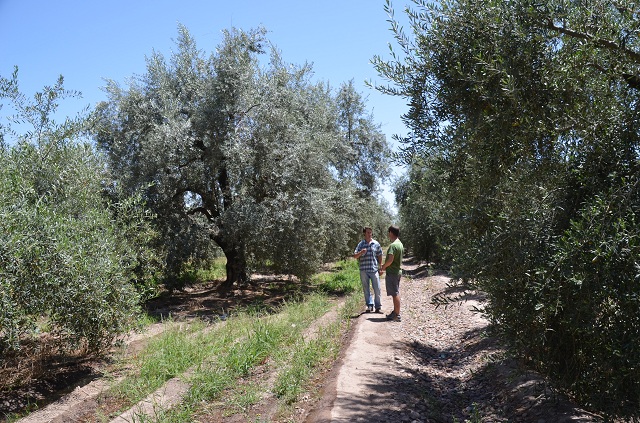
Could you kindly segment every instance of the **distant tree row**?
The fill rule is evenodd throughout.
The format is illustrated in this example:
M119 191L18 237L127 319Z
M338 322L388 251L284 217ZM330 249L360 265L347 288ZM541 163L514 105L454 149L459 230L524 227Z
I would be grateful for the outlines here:
M84 347L91 351L101 350L134 325L141 302L155 293L159 282L175 288L186 266L205 266L222 251L227 259L227 283L245 283L256 268L308 278L325 261L347 256L358 240L364 223L383 229L391 219L387 207L378 200L379 185L388 175L389 145L351 81L336 90L311 80L311 67L287 65L265 37L265 30L225 31L223 43L209 56L200 51L186 29L181 26L176 51L167 61L159 52L148 58L146 74L134 78L126 90L112 80L107 85L108 99L94 111L58 123L53 120L60 101L80 94L63 89L63 80L30 98L19 92L17 68L11 78L0 77L0 104L11 108L0 125L0 243L0 357L5 357L44 332L57 349ZM271 53L267 64L261 60L267 49Z
M640 405L640 45L640 9L632 3L611 1L445 0L435 4L416 0L407 11L410 33L405 32L395 18L392 23L398 46L389 60L375 58L376 69L391 82L380 90L407 98L411 109L403 117L412 134L404 143L402 158L409 167L409 174L396 188L405 238L420 257L448 262L458 277L476 284L490 295L486 313L516 350L584 404L613 415L636 416ZM392 4L387 2L387 11L393 16Z

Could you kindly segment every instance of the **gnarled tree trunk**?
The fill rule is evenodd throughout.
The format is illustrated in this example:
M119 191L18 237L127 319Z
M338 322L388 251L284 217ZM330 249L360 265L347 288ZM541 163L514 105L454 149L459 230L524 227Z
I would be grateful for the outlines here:
M247 266L244 245L230 242L220 238L216 238L215 241L223 251L227 260L226 267L226 279L224 283L224 288L230 288L235 283L243 285L249 282L249 276L247 272Z

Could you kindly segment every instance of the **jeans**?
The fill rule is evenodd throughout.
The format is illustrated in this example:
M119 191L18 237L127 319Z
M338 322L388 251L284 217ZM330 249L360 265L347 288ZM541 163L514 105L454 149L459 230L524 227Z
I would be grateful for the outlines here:
M369 272L361 270L360 273L360 277L363 289L365 302L367 306L373 306L377 309L381 308L381 291L380 284L379 275L377 271L373 272ZM375 304L374 301L374 295L372 295L370 288L370 281L375 295Z

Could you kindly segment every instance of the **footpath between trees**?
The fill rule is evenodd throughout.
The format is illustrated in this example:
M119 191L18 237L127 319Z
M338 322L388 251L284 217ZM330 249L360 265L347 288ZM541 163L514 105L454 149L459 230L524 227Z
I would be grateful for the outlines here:
M354 327L353 336L334 371L335 377L324 390L329 394L308 418L308 422L516 422L550 423L555 422L600 422L602 418L579 408L567 398L557 392L539 375L520 366L517 361L509 358L497 339L491 336L488 321L472 309L481 307L484 300L482 293L470 291L451 285L449 278L443 275L432 276L427 266L407 260L404 264L405 274L401 283L402 309L402 322L387 322L382 314L362 314ZM464 301L450 306L436 308L432 303L432 297L461 295ZM385 299L382 306L388 312L391 305L390 299Z
M278 410L275 393L267 391L240 408L228 402L238 399L223 395L209 407L210 413L199 415L197 421L210 423L258 421L263 422L481 422L601 422L602 418L579 408L557 392L542 378L518 365L491 335L488 322L472 310L484 301L483 294L451 286L446 275L430 275L427 265L405 261L405 275L401 288L403 301L402 322L388 322L383 314L356 312L347 317L350 326L336 361L320 369L286 411ZM170 380L144 400L124 412L108 413L108 404L101 404L101 393L118 380L100 378L78 388L42 410L22 419L19 423L64 422L110 422L143 421L142 413L147 414L146 421L169 421L163 411L181 402L187 390L189 377L188 372ZM164 312L197 313L211 298L213 291L181 294L194 300L187 308L183 297L163 304ZM279 369L263 365L237 384L271 386ZM336 302L330 311L310 324L304 333L305 340L317 336L321 327L336 319L345 302ZM446 308L437 308L430 302L434 296L462 294L465 301ZM154 325L150 333L129 340L129 351L135 354L149 337L162 331L162 325ZM383 297L383 311L390 312L390 298Z

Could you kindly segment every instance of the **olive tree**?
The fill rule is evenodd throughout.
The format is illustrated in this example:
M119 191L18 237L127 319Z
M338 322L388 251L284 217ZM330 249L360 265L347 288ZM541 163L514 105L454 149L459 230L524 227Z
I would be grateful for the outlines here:
M357 92L352 80L341 84L334 98L337 115L336 120L341 141L336 144L332 152L332 168L342 188L342 194L336 197L336 206L338 211L334 217L335 221L341 222L341 227L350 228L337 236L346 237L345 241L353 248L361 238L363 225L373 227L375 237L384 245L387 241L387 229L392 219L388 205L379 200L380 184L388 181L390 174L390 162L392 153L385 137L373 116L366 108L366 101L361 94Z
M96 135L97 144L108 156L118 184L128 190L145 189L145 198L153 209L168 252L168 267L175 276L184 263L206 257L212 245L217 245L226 256L227 284L247 282L249 267L269 263L274 270L306 277L328 256L335 258L346 251L349 231L357 215L358 199L352 201L357 184L346 182L346 178L364 157L339 157L338 152L357 150L357 145L347 146L338 121L339 109L329 85L312 81L310 65L295 66L284 62L279 52L265 40L265 29L224 31L222 42L210 56L199 50L186 28L180 27L176 50L168 60L156 52L147 60L146 74L132 80L126 89L112 80L106 88L110 98L99 107L100 125ZM362 123L361 143L385 147L378 128ZM368 190L375 188L375 182L367 181ZM263 59L268 49L269 59Z
M598 0L579 2L560 0L534 1L443 1L436 4L418 0L406 11L412 33L406 34L395 19L391 19L399 49L393 51L390 60L375 58L376 69L392 83L380 90L408 98L411 108L403 118L413 132L404 145L404 159L424 168L425 179L413 180L400 207L400 215L426 214L425 219L448 231L444 240L458 276L474 282L489 293L488 315L516 349L588 405L621 414L637 411L640 388L640 356L638 268L640 230L637 224L640 202L638 194L639 160L638 71L640 63L638 31L640 16L633 4ZM443 185L435 196L433 190L420 190L418 186L439 180ZM430 202L438 203L441 207L422 207ZM387 11L393 15L393 6L387 1Z
M337 149L334 153L335 166L340 180L354 181L362 197L370 198L378 191L380 182L385 180L390 176L389 161L391 152L384 135L380 129L380 125L375 123L373 116L366 109L366 104L361 94L356 91L352 80L341 85L336 96L336 103L338 110L338 125L344 141L337 144Z
M92 351L104 349L117 336L133 326L139 307L139 301L153 284L153 252L144 248L154 235L148 225L149 219L140 203L132 198L115 204L107 199L102 181L109 180L104 162L83 135L89 122L85 114L56 123L54 116L60 101L78 93L64 89L62 76L54 86L48 86L30 98L21 93L18 86L18 68L10 78L0 77L0 101L10 108L1 129L4 142L0 147L0 246L0 354L4 355L19 349L25 340L47 331L52 335L46 341L63 350L83 346Z

